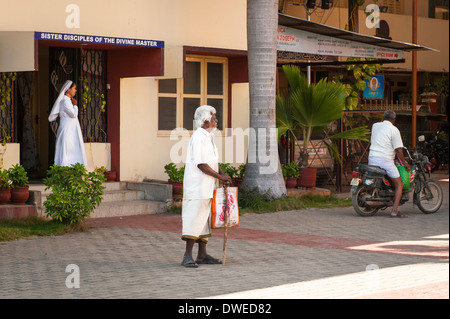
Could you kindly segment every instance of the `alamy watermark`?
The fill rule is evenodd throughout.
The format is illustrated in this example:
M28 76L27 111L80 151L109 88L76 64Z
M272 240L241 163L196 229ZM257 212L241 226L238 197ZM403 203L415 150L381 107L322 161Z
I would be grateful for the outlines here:
M370 265L367 265L365 271L366 269L365 276L366 286L369 290L373 290L379 288L380 284L380 275L379 266L375 264L369 264Z
M78 265L74 264L68 264L65 270L66 273L70 273L66 278L65 283L67 288L72 289L72 288L76 288L76 289L80 288L80 269Z
M380 9L378 5L374 4L370 4L365 8L365 12L369 14L366 18L365 23L367 28L379 28L380 26Z
M244 129L240 128L229 128L224 131L222 136L221 131L216 131L214 140L216 145L219 150L224 150L219 155L219 162L254 163L261 163L260 174L273 174L277 172L278 166L278 132L277 128L248 128ZM176 164L182 163L186 160L187 150L190 138L190 132L183 128L178 128L171 131L169 140L177 142L170 148L170 161Z
M69 13L66 18L65 23L67 28L71 29L76 28L80 28L80 9L78 5L74 4L70 4L66 6L65 13Z

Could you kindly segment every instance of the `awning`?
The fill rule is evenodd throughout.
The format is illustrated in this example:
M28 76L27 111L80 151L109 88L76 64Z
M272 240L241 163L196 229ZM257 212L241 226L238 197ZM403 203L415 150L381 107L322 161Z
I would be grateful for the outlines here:
M286 15L280 13L278 17L279 30L278 31L278 51L284 51L335 56L360 57L388 60L392 62L403 60L403 51L436 50L424 46L391 40L374 36L370 36L344 30Z
M164 48L164 41L145 39L126 38L118 37L90 35L71 34L52 32L18 31L0 31L0 72L11 72L36 71L38 64L38 45L48 46L71 47L81 47L85 49L118 50L128 50L143 49L148 50Z

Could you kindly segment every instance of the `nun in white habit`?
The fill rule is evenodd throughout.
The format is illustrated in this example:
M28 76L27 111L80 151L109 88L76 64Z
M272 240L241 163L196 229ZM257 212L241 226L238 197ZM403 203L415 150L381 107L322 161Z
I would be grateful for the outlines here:
M56 120L59 115L60 119L60 124L57 132L56 141L56 146L54 164L60 166L69 166L76 163L81 163L86 167L87 163L83 139L80 125L78 119L78 110L77 101L73 98L76 93L76 84L69 80L62 85L59 95L54 104L48 119L50 123Z

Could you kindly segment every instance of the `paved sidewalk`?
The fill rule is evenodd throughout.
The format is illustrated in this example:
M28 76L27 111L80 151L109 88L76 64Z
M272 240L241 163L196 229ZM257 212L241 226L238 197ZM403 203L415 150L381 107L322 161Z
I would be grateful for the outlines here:
M89 219L87 225L93 227L87 232L54 237L40 237L0 243L0 298L160 298L167 299L216 298L220 299L247 298L449 298L449 220L448 175L438 175L445 194L444 204L438 213L428 215L423 214L410 204L401 207L399 211L409 213L409 219L390 219L387 212L380 212L372 217L364 218L357 215L352 208L314 209L262 214L246 214L241 217L241 227L228 230L227 265L201 265L196 269L186 269L180 265L184 251L184 242L180 240L181 216L169 214ZM208 252L215 257L222 258L223 230L215 230L208 246Z

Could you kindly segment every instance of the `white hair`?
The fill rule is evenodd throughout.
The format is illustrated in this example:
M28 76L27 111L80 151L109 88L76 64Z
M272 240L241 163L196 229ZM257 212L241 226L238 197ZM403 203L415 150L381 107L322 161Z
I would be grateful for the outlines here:
M195 110L194 117L194 130L198 128L202 127L205 121L211 121L212 115L212 114L216 114L216 112L215 108L209 105L203 105L199 107Z

